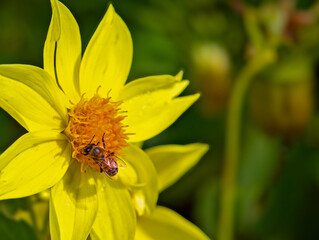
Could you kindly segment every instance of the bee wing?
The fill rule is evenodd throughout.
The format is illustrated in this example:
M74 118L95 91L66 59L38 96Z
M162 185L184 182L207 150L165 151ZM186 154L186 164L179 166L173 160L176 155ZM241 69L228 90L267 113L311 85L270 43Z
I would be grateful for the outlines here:
M125 162L123 161L125 160L120 159L122 158L116 157L116 161L118 165L119 168L125 169L127 166Z

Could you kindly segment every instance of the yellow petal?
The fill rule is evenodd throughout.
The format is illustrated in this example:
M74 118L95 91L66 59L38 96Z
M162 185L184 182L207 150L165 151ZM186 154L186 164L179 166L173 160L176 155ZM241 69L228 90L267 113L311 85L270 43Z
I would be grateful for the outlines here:
M156 171L154 166L152 162L143 150L132 144L131 145L123 149L123 156L120 157L125 161L127 165L126 169L120 169L118 174L120 178L131 190L132 197L133 199L133 203L138 214L141 215L145 213L150 213L155 207L157 200L158 196L157 187L157 180Z
M147 92L125 100L121 107L123 110L127 111L127 117L123 121L125 125L128 125L127 132L135 134L130 136L129 142L137 142L146 140L158 134L167 128L176 121L179 116L185 111L199 98L199 94L176 98L172 99L172 96L185 87L186 82L183 81L174 83L172 87L168 89L160 89L153 91Z
M208 240L209 238L196 226L175 212L167 208L158 206L155 210L150 216L146 215L138 218L138 221L135 238L137 240L163 240L161 239L170 240L182 239L193 240Z
M158 176L158 188L159 192L165 189L174 183L200 160L203 155L208 151L209 147L207 144L193 143L195 144L181 145L167 145L159 146L148 149L145 151L154 163Z
M90 235L92 240L101 239L101 240L106 239L122 240L133 239L135 234L136 224L136 216L134 208L132 202L131 197L127 189L120 181L115 181L110 179L103 173L95 172L94 174L98 186L97 190L99 205L97 216L95 221Z
M105 15L89 43L84 54L80 69L80 85L81 93L86 93L86 96L92 96L96 91L100 84L101 88L99 92L102 96L106 96L108 91L111 89L110 95L116 97L120 89L124 84L128 75L131 66L132 56L132 41L130 33L122 19L116 13L112 5L110 5Z
M79 91L79 86L78 79L81 56L81 41L79 28L72 14L63 4L56 0L51 0L52 10L52 17L44 48L44 68L52 77L58 81L62 89L71 101L76 102L80 99Z
M184 72L183 71L182 69L176 76L175 76L177 80L182 80Z
M57 183L51 190L50 209L50 222L51 240L86 240L90 232L97 213L98 203L95 180L94 180L91 168L88 168L86 173L81 173L81 164L75 161L74 161L65 175L62 180Z
M21 83L30 88L39 95L45 100L46 100L50 107L55 109L59 113L60 117L66 124L68 120L66 107L67 101L62 91L58 87L56 83L52 77L48 73L42 69L38 67L30 65L13 64L11 65L0 65L0 78L4 78L9 79L18 83ZM16 91L17 89L13 87L13 92L17 95ZM56 117L54 115L50 118Z
M27 133L20 138L3 153L0 157L0 199L17 198L23 197L37 193L51 187L59 181L63 176L68 168L71 155L71 148L65 136L59 132L53 131L43 131L39 132Z
M120 98L125 101L135 97L139 95L150 95L151 97L155 97L159 98L163 96L163 95L167 98L172 98L178 95L186 88L189 83L190 82L186 80L181 82L179 76L175 77L170 75L160 75L156 76L153 76L137 79L129 83L124 86L120 93Z
M24 127L29 131L34 131L52 129L63 129L67 123L67 112L64 106L64 100L61 92L57 88L52 79L44 70L36 67L25 65L0 65L0 106L19 122Z
M124 102L121 107L128 112L128 117L124 120L129 126L127 131L136 135L130 135L130 141L133 142L143 141L156 135L165 129L176 120L181 113L175 112L175 114L171 115L170 111L174 104L172 99L181 93L187 86L189 82L185 80L181 82L181 74L178 74L176 77L168 75L163 75L147 77L135 80L125 85L120 93L120 97ZM171 116L165 116L169 113ZM150 124L150 120L153 124ZM168 117L168 119L163 119Z

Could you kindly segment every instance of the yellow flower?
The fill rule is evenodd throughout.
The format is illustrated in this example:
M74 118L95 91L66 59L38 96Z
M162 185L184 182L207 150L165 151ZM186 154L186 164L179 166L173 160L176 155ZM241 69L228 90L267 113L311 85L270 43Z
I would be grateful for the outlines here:
M132 57L132 42L130 34L125 24L110 5L81 58L81 40L78 26L73 16L65 6L56 0L51 0L52 10L52 18L44 48L44 69L28 65L0 65L0 106L19 122L28 132L20 138L0 156L0 199L18 198L32 195L50 188L50 230L52 239L85 239L90 235L92 239L133 239L136 228L136 214L145 216L152 213L155 208L158 194L158 187L156 170L148 155L134 144L148 139L160 133L173 123L190 105L198 99L198 94L182 97L176 97L188 86L188 81L182 81L180 75L176 76L164 75L141 78L124 85L131 65ZM116 174L118 169L114 162L119 162L124 159L127 166ZM92 150L98 145L99 152L104 151L104 155L93 155ZM106 175L114 175L115 181Z

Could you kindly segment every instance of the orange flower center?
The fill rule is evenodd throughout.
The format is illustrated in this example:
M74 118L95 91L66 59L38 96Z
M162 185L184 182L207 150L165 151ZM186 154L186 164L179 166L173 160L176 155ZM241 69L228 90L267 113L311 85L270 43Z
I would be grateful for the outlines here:
M69 138L74 150L72 156L72 157L77 159L82 165L82 171L85 171L88 165L99 171L100 167L98 163L92 157L87 146L90 144L97 146L104 149L104 142L105 144L105 153L114 153L114 155L119 155L121 148L128 145L127 140L129 134L125 133L125 125L121 122L127 115L120 115L125 112L120 110L119 106L122 102L115 102L111 101L111 97L103 98L96 93L91 99L87 99L82 96L81 100L69 112L69 122L67 128L65 129L65 133Z

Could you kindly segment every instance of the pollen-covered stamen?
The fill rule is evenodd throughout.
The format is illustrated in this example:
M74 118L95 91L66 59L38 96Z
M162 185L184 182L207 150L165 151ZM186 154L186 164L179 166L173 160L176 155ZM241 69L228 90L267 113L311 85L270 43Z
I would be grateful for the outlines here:
M104 147L102 141L103 136L105 139L105 148L107 152L114 152L116 156L121 154L120 149L128 145L127 141L129 133L125 133L125 125L123 125L122 121L126 116L123 111L120 110L119 106L122 102L115 102L111 101L111 97L101 98L97 92L92 98L88 100L83 96L77 105L69 111L69 123L64 133L69 137L74 150L72 156L82 163L82 170L89 165L99 171L100 169L99 165L88 155L83 154L83 148L87 146L90 143L95 145L100 141L100 147Z

